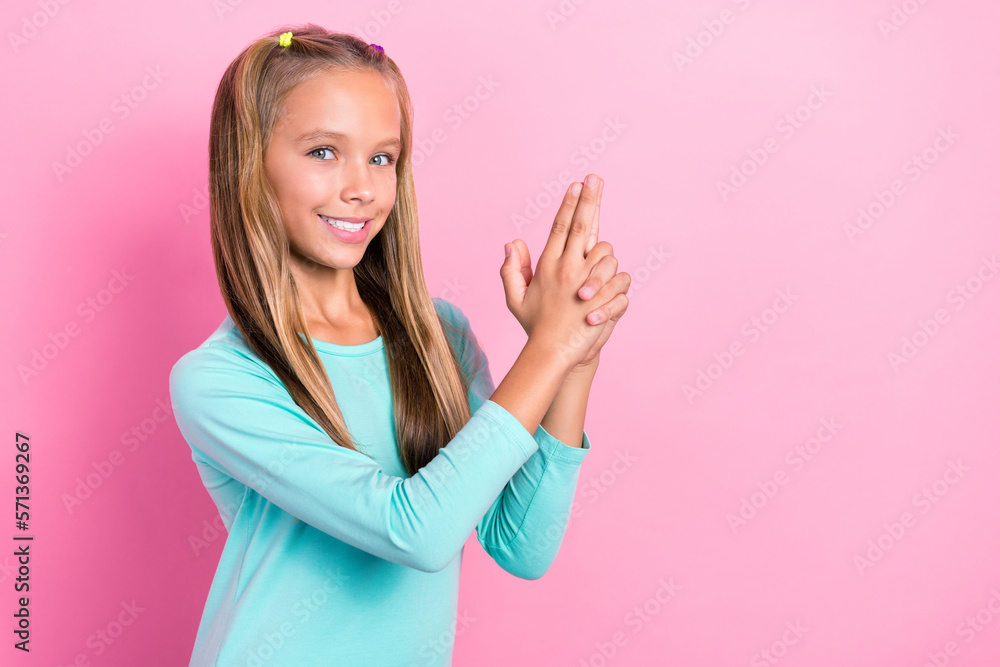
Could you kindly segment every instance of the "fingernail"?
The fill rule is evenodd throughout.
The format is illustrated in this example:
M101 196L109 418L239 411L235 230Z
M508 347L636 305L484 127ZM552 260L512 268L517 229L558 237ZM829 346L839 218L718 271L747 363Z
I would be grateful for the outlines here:
M582 185L578 182L574 182L571 186L571 193L574 195L579 195L582 190Z
M581 298L588 299L593 296L593 289L588 286L582 289L580 293Z
M592 324L596 324L599 322L600 318L600 314L598 313L593 313L588 316L588 322Z
M504 247L505 251L505 257L509 258L511 254L511 248L509 242L507 245L506 243Z
M592 188L596 188L598 184L598 180L597 176L591 174L586 177L585 182L588 187Z

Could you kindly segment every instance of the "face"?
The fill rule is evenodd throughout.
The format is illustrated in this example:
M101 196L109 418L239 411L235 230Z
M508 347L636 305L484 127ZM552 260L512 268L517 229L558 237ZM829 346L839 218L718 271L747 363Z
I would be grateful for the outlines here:
M287 97L281 114L277 120L264 156L265 170L276 193L294 264L301 272L350 271L362 258L367 247L385 223L396 197L396 164L400 151L400 117L396 98L380 74L372 71L358 72L323 72L296 86Z

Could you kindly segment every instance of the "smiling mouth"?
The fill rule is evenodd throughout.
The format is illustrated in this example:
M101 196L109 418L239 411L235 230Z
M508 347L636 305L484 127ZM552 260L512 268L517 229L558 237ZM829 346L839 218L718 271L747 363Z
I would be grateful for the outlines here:
M364 222L355 222L334 218L327 217L320 214L319 217L332 226L345 231L354 232L360 231L367 224L371 222L370 219Z

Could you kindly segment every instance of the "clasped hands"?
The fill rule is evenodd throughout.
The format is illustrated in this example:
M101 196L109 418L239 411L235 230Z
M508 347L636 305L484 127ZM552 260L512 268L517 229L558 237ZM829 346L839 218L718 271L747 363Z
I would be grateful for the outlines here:
M599 353L628 307L627 291L631 281L629 273L617 271L618 263L610 243L598 240L600 207L604 179L590 173L583 183L575 182L570 185L556 215L547 241L533 273L527 244L519 238L509 244L510 254L500 268L508 308L520 323L529 337L537 336L541 338L567 336L579 343L572 356L577 360L571 371L593 370L599 360Z

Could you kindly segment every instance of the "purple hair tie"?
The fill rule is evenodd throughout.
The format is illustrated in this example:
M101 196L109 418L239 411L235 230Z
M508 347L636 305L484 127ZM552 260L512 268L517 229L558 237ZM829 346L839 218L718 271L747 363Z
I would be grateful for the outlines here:
M384 51L383 47L377 44L371 43L370 46L374 48L376 50L382 53L384 53Z

